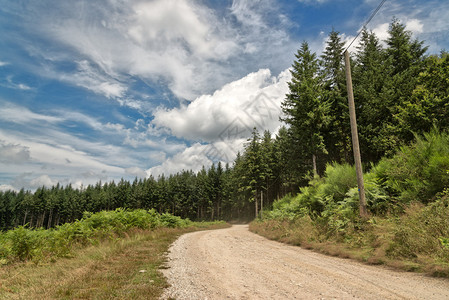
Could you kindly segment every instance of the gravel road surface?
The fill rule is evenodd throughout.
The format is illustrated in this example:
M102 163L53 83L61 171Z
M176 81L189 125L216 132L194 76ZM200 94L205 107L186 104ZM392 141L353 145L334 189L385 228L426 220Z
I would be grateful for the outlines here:
M419 274L393 271L383 267L365 265L349 260L326 256L315 252L271 241L248 231L248 225L236 225L230 228L211 231L196 232L183 235L170 247L168 266L164 273L171 285L164 295L164 299L277 299L449 299L449 280L432 278Z

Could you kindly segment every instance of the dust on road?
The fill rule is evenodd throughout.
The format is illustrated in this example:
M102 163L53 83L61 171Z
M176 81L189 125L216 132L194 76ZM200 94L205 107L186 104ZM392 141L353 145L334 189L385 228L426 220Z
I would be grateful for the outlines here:
M248 225L234 225L233 227L219 230L196 232L183 235L170 247L168 267L164 272L171 286L162 297L180 299L341 299L449 299L449 280L432 278L419 274L393 271L382 267L365 265L349 260L326 256L318 253L268 240L248 231Z

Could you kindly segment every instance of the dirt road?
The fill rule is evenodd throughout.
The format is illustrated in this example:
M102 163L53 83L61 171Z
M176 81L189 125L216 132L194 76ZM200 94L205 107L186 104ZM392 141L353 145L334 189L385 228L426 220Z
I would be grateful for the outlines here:
M171 247L169 257L168 268L164 272L172 286L165 293L164 298L187 299L449 299L449 280L432 278L417 274L393 271L382 267L364 265L353 261L322 255L314 252L268 240L248 231L248 226L238 225L227 229L189 233L180 237Z

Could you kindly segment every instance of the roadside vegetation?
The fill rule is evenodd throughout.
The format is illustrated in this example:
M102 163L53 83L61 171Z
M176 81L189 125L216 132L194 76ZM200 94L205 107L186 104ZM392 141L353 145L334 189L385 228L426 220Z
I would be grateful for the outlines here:
M328 164L324 176L311 179L308 186L301 188L300 193L294 196L289 195L274 203L272 211L264 211L258 220L251 224L251 230L272 239L321 251L329 254L357 259L372 264L383 264L407 270L423 271L436 276L449 277L449 135L435 130L416 139L415 143L404 147L390 158L385 158L371 167L370 171L364 174L367 200L370 216L366 219L359 217L357 181L354 168L346 164Z
M168 214L159 214L154 211L119 209L115 211L105 211L93 214L87 212L81 220L59 226L53 229L32 229L22 226L0 234L0 299L156 299L160 296L167 284L160 270L163 266L166 252L170 244L181 234L196 230L222 228L228 226L225 222L193 222Z

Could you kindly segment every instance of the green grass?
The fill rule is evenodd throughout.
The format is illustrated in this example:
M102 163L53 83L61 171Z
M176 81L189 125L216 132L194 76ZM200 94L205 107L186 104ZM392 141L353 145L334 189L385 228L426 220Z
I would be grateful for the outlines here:
M0 268L0 299L158 299L168 284L160 271L166 260L166 252L171 243L175 241L178 236L184 233L198 230L222 228L228 226L225 222L209 223L192 223L189 227L145 229L134 228L123 232L121 238L107 239L93 245L75 249L70 258L59 258L53 261L42 262L38 264L28 261L5 265Z

